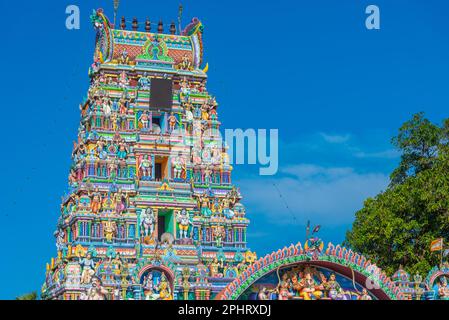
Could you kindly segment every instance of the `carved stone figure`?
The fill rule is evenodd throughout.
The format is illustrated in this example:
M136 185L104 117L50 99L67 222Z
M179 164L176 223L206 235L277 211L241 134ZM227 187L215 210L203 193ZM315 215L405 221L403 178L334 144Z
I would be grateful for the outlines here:
M109 220L104 223L104 231L105 237L107 242L112 242L113 238L114 236L115 238L117 230L116 223L113 221Z
M198 200L199 204L198 205L201 209L201 214L205 217L210 217L212 213L212 212L209 206L210 204L209 197L205 194L201 196L201 195L198 196Z
M87 300L106 300L108 292L102 285L102 284L101 280L97 277L93 277L92 282L92 286L87 291Z
M284 273L280 282L277 289L278 293L278 300L289 300L289 299L292 295L290 292L290 281L288 278L288 277L287 273Z
M114 197L115 207L116 214L122 214L126 209L127 197L120 189L115 195Z
M333 300L338 300L343 299L342 290L341 286L340 285L336 280L336 276L335 274L331 274L329 278L329 280L322 284L327 292L328 297L332 299Z
M143 129L149 129L150 119L149 114L146 112L144 112L140 115L139 120L141 124Z
M80 283L83 284L88 284L90 283L92 278L95 273L94 268L95 270L95 263L90 252L88 252L85 258L79 258L79 263L82 268L81 276L81 280Z
M139 78L138 85L139 89L144 90L148 90L150 87L150 80L148 79L147 72L145 72L142 77Z
M363 288L362 293L358 298L358 300L372 300L372 298L368 293L367 289Z
M151 272L144 278L144 282L143 284L145 300L157 300L159 297L159 295L155 293L155 289L153 281L153 273Z
M175 179L182 179L182 176L185 166L183 157L177 156L173 159L172 164L173 164L174 176Z
M178 227L180 231L180 238L185 239L183 238L188 238L187 231L188 233L189 225L191 224L191 220L189 215L186 209L182 209L179 213L178 211L177 217Z
M130 60L128 53L129 52L125 49L123 49L123 50L120 57L120 63L123 64L129 64L129 58Z
M303 288L301 291L300 296L305 300L319 299L322 297L323 293L320 287L316 282L313 277L313 276L310 271L306 271L305 274L305 278L301 280Z
M223 239L225 236L225 231L223 226L218 226L213 229L213 237L216 243L217 248L218 247L222 247L222 243Z
M156 219L152 208L148 208L142 210L140 217L141 224L143 236L145 237L150 236L153 234L156 221Z
M122 140L119 144L118 152L117 153L117 157L122 160L126 159L128 152L127 146L125 142Z
M102 197L100 193L99 193L97 189L96 192L92 194L91 199L91 203L90 207L93 214L98 214L101 209L102 201Z
M170 133L174 131L177 123L178 121L176 117L172 111L170 115L168 118L169 127L169 131Z
M162 274L159 286L158 285L159 293L159 299L162 300L173 300L173 294L172 296L170 285L164 273L162 273Z
M149 155L144 155L139 165L140 178L141 177L147 178L151 177L152 173L152 166L153 166L151 158Z
M174 242L174 238L172 234L167 232L167 233L162 234L160 238L160 243L165 245L172 246Z
M127 88L127 87L129 84L129 80L125 71L124 71L120 74L119 79L119 86L123 88Z
M219 262L217 257L215 257L213 261L210 263L209 267L210 271L210 275L212 278L221 276L220 275L219 270L220 267L223 267L223 264Z
M58 251L62 250L65 246L65 233L63 229L59 229L55 232L56 240L56 246Z

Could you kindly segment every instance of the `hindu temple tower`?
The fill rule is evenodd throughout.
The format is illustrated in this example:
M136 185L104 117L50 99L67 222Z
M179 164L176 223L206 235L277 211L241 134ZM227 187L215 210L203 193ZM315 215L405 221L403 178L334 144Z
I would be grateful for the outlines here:
M255 259L255 254L247 250L246 231L249 221L246 217L239 190L233 185L231 177L232 167L221 138L216 99L207 90L207 66L203 62L203 25L196 17L182 32L172 23L165 34L162 21L155 25L148 20L139 26L137 19L133 19L129 30L123 17L119 29L113 26L100 8L90 17L97 33L92 67L89 71L90 85L86 99L80 105L81 118L76 142L74 146L69 177L69 189L61 204L61 213L56 229L57 256L47 264L46 279L42 289L42 298L70 300L88 299L126 300L212 299Z

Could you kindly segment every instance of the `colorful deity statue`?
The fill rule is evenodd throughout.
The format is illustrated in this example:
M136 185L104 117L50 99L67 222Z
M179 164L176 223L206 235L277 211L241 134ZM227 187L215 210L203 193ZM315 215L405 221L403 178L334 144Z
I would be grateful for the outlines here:
M325 277L322 281L323 286L327 293L327 296L333 300L343 299L343 294L342 289L340 285L336 280L336 276L333 272L330 276L328 281L325 280Z
M300 296L305 300L320 299L323 295L322 288L323 287L318 284L317 283L313 277L312 273L308 270L309 271L305 271L304 277L305 278L301 280L301 284L303 287L301 291Z
M192 64L187 54L184 54L182 58L180 63L177 65L178 69L183 70L191 70L192 68Z
M182 179L183 173L185 169L185 160L181 157L178 154L172 161L174 176L175 179Z
M159 295L155 293L155 289L153 277L153 273L151 271L144 279L143 285L145 300L155 300L159 298Z
M106 220L108 221L104 222L104 234L107 242L112 242L113 236L114 238L117 232L117 227L115 222L111 220Z
M190 86L186 78L183 78L182 82L181 80L180 83L180 95L181 99L180 100L184 102L188 102L190 97L190 93L191 91Z
M283 273L282 277L277 289L278 295L278 300L288 300L292 297L292 293L290 291L291 285L290 280L287 273Z
M123 267L123 261L122 261L120 253L117 253L114 258L114 259L111 260L110 263L112 267L113 271L114 274L119 275L121 274Z
M139 169L140 177L146 179L146 178L150 178L152 175L152 169L153 165L151 157L148 155L144 155L141 160L139 164Z
M81 276L81 280L80 283L83 284L88 284L90 283L92 278L95 273L95 263L90 252L88 252L86 256L86 257L83 258L79 257L79 263L82 268Z
M106 141L102 138L100 138L96 143L96 147L95 149L96 155L99 159L103 160L107 158L106 143Z
M158 287L159 291L159 299L162 300L173 300L173 294L172 296L170 285L164 273L162 273L160 282Z
M222 204L223 212L226 218L231 219L235 216L233 215L235 215L233 210L231 210L231 205L234 205L236 200L233 198L226 196L226 197L222 199Z
M171 133L175 130L176 126L176 125L178 122L177 118L176 117L172 111L169 117L168 116L169 132Z
M139 78L138 83L138 85L139 89L144 90L149 90L150 86L150 81L147 75L147 72L144 72L143 76Z
M121 64L129 64L129 58L130 60L129 56L128 51L125 49L124 48L120 56L120 60L119 60Z
M209 108L207 104L204 104L201 109L201 119L204 121L208 121L209 119Z
M58 251L61 251L65 246L65 233L63 229L59 229L55 232L56 242L56 246Z
M149 114L148 112L144 112L140 115L139 120L141 124L143 129L149 129L150 119Z
M112 129L115 131L118 129L118 123L119 119L117 113L116 112L112 113L112 114L110 118L111 120Z
M119 144L117 153L117 157L122 160L126 159L128 153L128 149L126 143L122 140Z
M97 188L96 191L91 195L91 203L90 205L91 211L93 214L97 214L100 212L102 204L102 197L100 191L99 193Z
M154 233L154 229L156 222L156 220L154 212L152 208L146 208L141 211L140 218L141 227L142 233L144 237L150 236Z
M210 217L212 213L211 209L210 208L210 202L209 198L205 192L203 195L199 195L198 198L198 205L200 209L201 213L204 217Z
M126 72L124 70L119 76L119 82L118 82L120 87L123 88L127 88L127 87L129 84L129 80Z
M126 210L127 200L127 195L125 194L120 190L115 194L114 198L116 215L117 214L121 214Z
M106 300L107 298L108 292L103 286L101 280L97 277L93 277L92 279L92 283L91 287L87 290L86 300Z
M194 116L192 110L193 106L189 103L185 105L185 118L186 122L190 123L194 120Z
M108 175L110 181L114 181L116 179L117 175L118 166L117 162L113 160L114 161L109 162L107 166L109 174Z
M223 243L222 245L223 238L225 237L225 230L223 226L218 226L214 228L213 229L213 234L212 234L216 244L216 247L222 247Z
M362 291L361 295L358 298L358 300L372 300L372 298L369 294L366 288L363 288Z
M447 282L447 278L444 276L443 276L439 279L438 288L438 295L441 301L442 300L449 300L449 288Z
M220 262L216 256L213 260L209 265L210 277L214 278L215 277L220 277L220 274L219 269L223 267L223 263L222 261Z
M111 104L110 100L106 97L104 97L102 103L102 108L103 114L107 117L109 117L111 115L112 111Z
M128 111L128 104L126 100L122 98L119 101L119 110L118 110L120 115L126 115Z
M188 230L191 223L191 219L186 209L183 208L180 212L178 212L176 219L177 219L178 227L180 231L180 238L183 239L188 238Z

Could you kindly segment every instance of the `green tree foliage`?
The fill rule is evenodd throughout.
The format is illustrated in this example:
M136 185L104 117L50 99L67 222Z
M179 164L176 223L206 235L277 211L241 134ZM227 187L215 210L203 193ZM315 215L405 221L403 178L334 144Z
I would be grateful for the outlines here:
M433 124L420 113L415 115L400 128L398 136L391 141L402 153L401 161L398 168L391 174L391 183L387 190L372 198L366 200L362 209L356 213L356 217L351 230L347 232L345 244L366 256L391 275L401 265L411 274L419 273L425 275L434 266L439 264L439 253L430 253L430 242L441 237L449 241L449 118L440 126Z
M16 300L37 300L37 293L35 292L31 292L33 293L30 293L17 297Z

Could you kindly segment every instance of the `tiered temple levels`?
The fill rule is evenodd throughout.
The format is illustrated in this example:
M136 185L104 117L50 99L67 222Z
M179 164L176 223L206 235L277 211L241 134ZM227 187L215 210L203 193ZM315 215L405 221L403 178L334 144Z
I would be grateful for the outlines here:
M126 30L124 19L120 29L114 29L100 8L90 17L97 32L94 60L89 73L91 81L87 99L80 104L81 120L78 135L73 151L73 162L69 176L69 192L63 199L56 233L58 256L48 264L42 296L47 299L163 299L212 299L256 258L246 247L246 229L249 223L244 208L240 203L241 195L230 179L232 169L220 134L216 99L206 90L207 70L201 69L203 61L202 23L196 18L178 35L173 23L170 28L170 34L163 34L163 25L159 24L157 33L150 33L150 24L146 23L145 32L138 31L136 20L131 30Z

